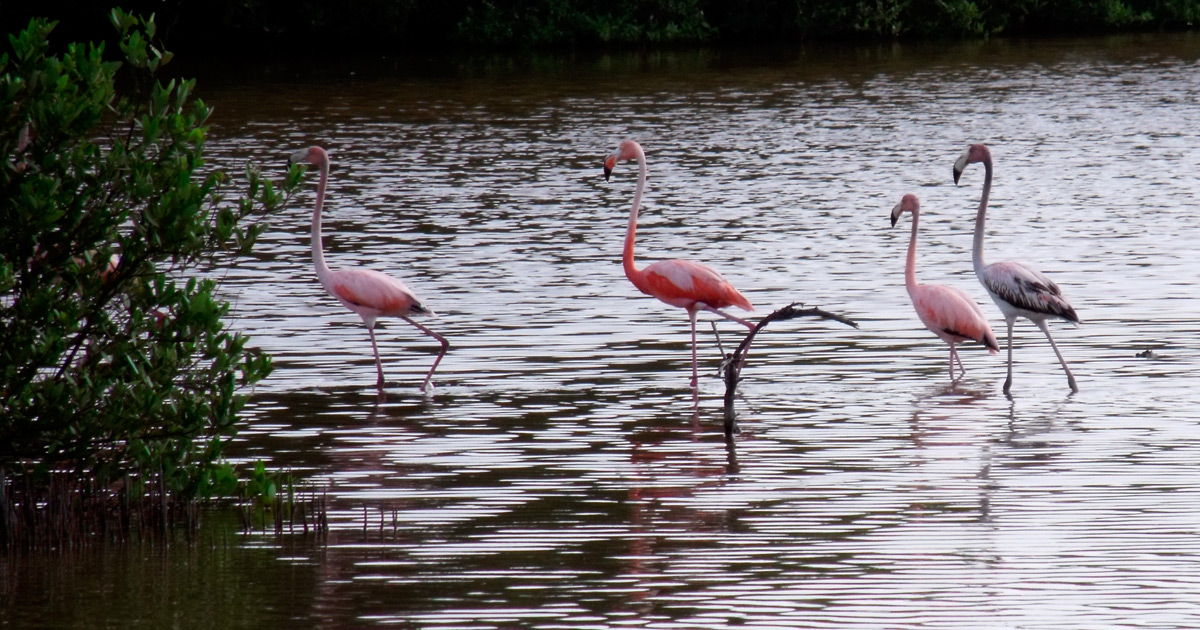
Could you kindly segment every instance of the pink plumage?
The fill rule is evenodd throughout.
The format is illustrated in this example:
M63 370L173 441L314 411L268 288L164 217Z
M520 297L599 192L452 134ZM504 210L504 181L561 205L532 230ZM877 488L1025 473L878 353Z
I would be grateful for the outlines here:
M744 310L753 310L753 306L737 289L715 270L693 261L676 259L671 259L654 263L642 269L640 274L635 274L629 278L639 290L673 306L688 309L700 303L716 308L736 306Z
M950 377L954 381L954 365L957 360L962 375L966 372L956 349L956 343L970 340L984 344L992 355L998 351L997 341L980 307L964 293L958 289L947 285L919 284L916 280L915 265L920 206L918 198L912 194L906 194L890 213L893 228L902 214L909 211L912 215L912 227L905 268L905 285L919 318L926 327L950 346Z
M365 269L334 270L330 276L330 292L341 301L344 305L364 318L376 318L380 316L391 316L398 317L427 312L415 296L402 282L377 271Z
M641 292L654 297L669 305L685 309L690 318L692 343L692 374L691 385L694 389L698 383L698 372L696 352L696 319L698 311L705 310L753 329L754 324L720 310L734 305L744 310L753 310L753 306L735 287L716 271L702 264L687 260L672 259L656 262L639 271L634 262L634 248L637 220L646 181L646 160L642 147L634 140L624 140L604 161L604 175L607 180L617 163L634 159L638 163L639 175L629 219L623 254L623 265L627 277Z
M998 350L998 344L982 310L979 305L959 289L947 285L919 284L908 291L915 310L923 324L937 336L948 343L956 343L970 340L982 343L994 355Z
M430 387L432 375L449 348L447 340L437 333L411 319L410 315L430 313L420 302L414 293L399 280L377 271L366 269L331 270L325 263L321 238L321 217L330 163L327 153L320 147L314 146L291 155L291 162L304 162L318 166L320 173L316 202L312 222L312 250L315 269L322 286L344 306L360 316L369 331L377 369L377 388L381 393L385 382L373 328L377 318L382 316L399 317L438 341L442 346L421 387L424 392Z

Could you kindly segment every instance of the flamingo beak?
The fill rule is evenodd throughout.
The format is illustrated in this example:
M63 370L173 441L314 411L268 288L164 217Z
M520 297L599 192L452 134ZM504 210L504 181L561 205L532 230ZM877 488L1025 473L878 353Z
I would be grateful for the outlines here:
M890 217L892 227L896 227L895 226L902 212L902 204L899 203L892 209Z
M968 163L968 152L964 152L962 156L956 161L953 167L953 175L955 184L958 185L960 177Z
M288 166L301 162L307 162L308 149L303 149L295 152L290 155L288 161Z
M604 163L603 171L606 182L609 181L610 176L612 172L616 165L616 154L614 153L607 157Z

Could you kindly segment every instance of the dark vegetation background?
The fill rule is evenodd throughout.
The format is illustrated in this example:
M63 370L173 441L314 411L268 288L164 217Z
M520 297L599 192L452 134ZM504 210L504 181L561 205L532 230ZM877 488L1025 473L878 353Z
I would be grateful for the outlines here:
M1200 21L1200 0L522 0L210 0L131 0L118 5L135 14L155 14L163 44L178 55L252 53L271 56L400 52L424 49L457 50L596 48L656 45L788 43L830 41L987 37L991 35L1030 36L1193 29ZM34 16L60 20L56 41L92 41L105 36L110 3L82 0L17 2L0 1L0 21L6 33L16 32Z

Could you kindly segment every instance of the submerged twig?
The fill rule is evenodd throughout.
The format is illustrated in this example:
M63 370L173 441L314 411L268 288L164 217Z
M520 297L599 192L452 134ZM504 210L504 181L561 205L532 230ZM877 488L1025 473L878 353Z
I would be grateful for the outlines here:
M741 342L733 354L724 361L724 378L726 386L724 397L724 421L726 439L731 439L733 435L739 431L737 424L734 403L741 370L744 366L741 358L756 335L770 322L787 320L802 317L817 317L836 321L857 328L859 324L848 318L816 307L804 308L796 308L798 303L792 303L769 314L762 318Z

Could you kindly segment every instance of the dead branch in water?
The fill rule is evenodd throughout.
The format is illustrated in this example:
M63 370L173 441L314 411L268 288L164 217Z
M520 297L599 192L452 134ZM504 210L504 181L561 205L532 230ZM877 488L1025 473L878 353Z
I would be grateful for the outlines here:
M734 404L737 386L741 379L740 375L743 365L742 358L754 337L769 323L803 317L817 317L837 321L858 329L858 324L849 318L815 307L805 308L796 308L798 303L792 303L763 317L741 342L733 354L726 358L723 364L723 372L726 389L724 396L724 422L726 439L731 439L734 434L740 431L737 425Z

